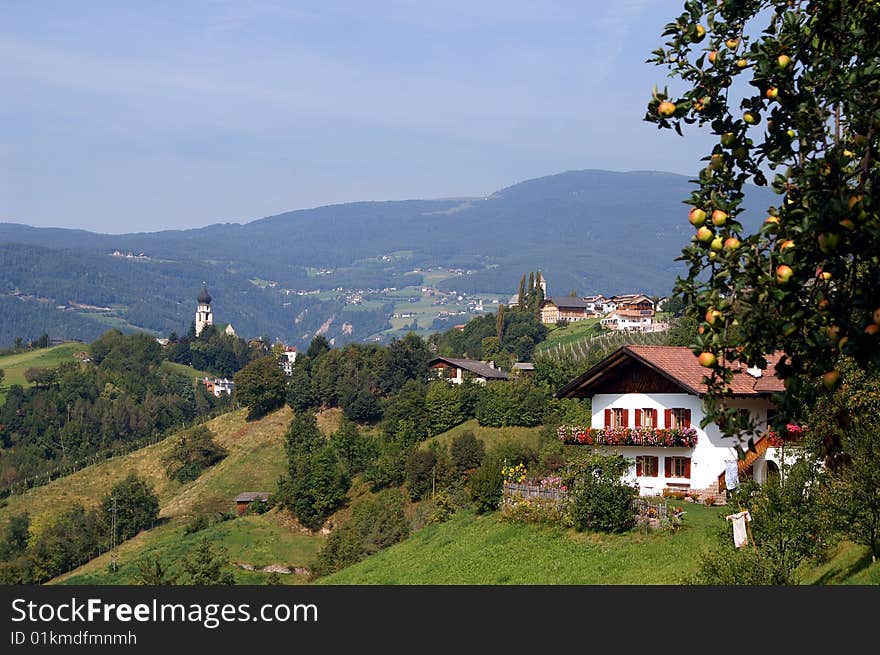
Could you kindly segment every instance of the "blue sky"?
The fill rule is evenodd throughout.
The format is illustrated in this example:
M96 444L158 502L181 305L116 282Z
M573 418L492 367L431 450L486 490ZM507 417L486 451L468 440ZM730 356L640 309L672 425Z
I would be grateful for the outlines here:
M665 71L643 62L659 44L663 25L681 13L682 0L559 1L481 0L338 2L284 2L280 0L62 1L0 0L0 221L121 232L202 226L218 222L242 222L295 209L349 201L484 195L518 181L573 169L660 170L694 174L709 140L692 129L685 139L641 121L653 85L666 83Z

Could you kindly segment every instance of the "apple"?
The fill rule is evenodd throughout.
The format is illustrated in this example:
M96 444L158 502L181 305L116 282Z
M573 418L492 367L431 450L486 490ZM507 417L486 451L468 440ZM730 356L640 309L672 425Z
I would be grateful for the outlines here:
M696 227L699 227L705 223L706 217L706 212L699 208L695 207L691 209L688 215L689 222Z
M735 63L736 66L741 69L745 68L748 64L747 60L740 58L742 59L738 59Z
M825 313L829 310L830 306L830 302L826 299L822 299L817 305L818 309L821 313Z
M721 210L717 209L712 212L711 221L716 226L722 226L727 222L728 214Z
M721 137L721 144L725 147L729 147L733 146L736 142L736 135L732 132L725 132Z
M705 321L711 325L715 325L717 319L721 319L723 315L720 311L714 308L710 308L705 315Z
M820 273L821 277L824 281L830 281L833 277L831 272L824 271Z
M844 150L842 154L844 155L844 157L850 158L854 157L854 152L853 152L850 150Z
M664 101L659 104L658 108L658 112L661 116L668 117L672 116L676 110L676 104L669 101Z
M723 246L723 240L721 236L717 236L710 242L710 249L715 252L719 252Z
M872 317L875 324L880 324L880 308L878 308L874 310Z
M766 96L767 98L772 100L777 98L779 92L777 87L770 87L766 92Z
M794 139L796 136L796 132L792 129L788 129L786 132L787 136L791 139Z
M704 37L706 32L705 28L702 25L698 24L693 29L692 42L698 42L702 41Z
M741 244L740 240L735 237L728 237L724 242L724 248L731 250L735 250L739 248Z
M874 336L880 332L880 325L874 323L870 323L865 327L864 332L870 336Z
M730 49L733 50L737 47L739 42L738 39L733 38L729 38L725 41L725 45Z
M724 163L724 155L719 153L711 154L709 166L710 170L716 170L722 167Z
M828 390L832 389L836 386L839 381L841 374L838 370L827 371L824 375L823 373L822 380L824 385Z
M760 120L760 116L757 112L747 111L743 114L743 119L747 124L752 125L757 124Z
M822 233L817 237L820 249L823 253L827 254L835 251L838 247L840 238L838 234L834 233Z
M701 226L697 231L697 236L698 240L705 243L713 239L714 238L714 234L711 229L705 226Z
M791 240L785 240L781 242L779 247L780 251L784 251L790 248L791 248L795 247L795 243Z
M848 218L844 218L839 221L839 224L843 227L848 230L852 230L856 228L855 222Z
M788 55L782 54L777 59L777 64L779 69L784 70L791 64L791 59Z
M778 283L783 284L787 284L793 276L793 270L788 266L783 264L777 267L776 272L776 279Z
M832 325L827 328L826 332L830 340L836 340L839 335L840 331L840 327L836 325Z
M698 356L698 360L701 366L709 368L715 366L717 361L716 357L713 353L706 351L708 352L703 352Z
M779 224L780 220L778 216L772 215L771 215L766 218L764 222L768 224Z
M707 58L711 64L714 64L716 60L717 56L717 51L713 50L714 51L710 51Z
M861 202L862 196L860 195L853 195L855 196L851 196L848 200L848 208L851 209L857 204Z

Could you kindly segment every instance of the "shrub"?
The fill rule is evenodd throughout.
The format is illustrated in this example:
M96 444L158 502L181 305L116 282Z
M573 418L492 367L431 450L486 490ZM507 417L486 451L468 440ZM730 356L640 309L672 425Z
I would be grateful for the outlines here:
M603 532L622 532L632 528L635 523L635 517L632 507L632 502L637 492L634 487L624 484L621 480L622 475L628 470L629 463L623 456L615 454L606 456L598 453L590 453L569 465L564 481L565 485L572 491L570 496L569 513L572 524L579 532L587 529Z
M496 461L486 461L472 475L470 479L470 496L478 513L484 513L497 509L501 500L503 487L503 478L500 464Z
M185 535L190 535L210 527L210 522L207 516L200 514L192 517L187 521L184 532Z
M451 446L451 457L453 465L458 473L471 469L477 468L481 465L485 455L485 447L483 442L477 439L472 431L468 430L455 436L452 441Z
M316 574L325 575L341 569L357 562L369 555L405 539L410 532L404 512L404 498L399 490L387 490L372 498L362 498L354 503L349 521L332 532L319 553Z
M559 500L551 498L526 498L515 494L505 496L500 505L500 513L502 518L509 521L529 523L543 523L560 524L564 522L566 517L565 503Z

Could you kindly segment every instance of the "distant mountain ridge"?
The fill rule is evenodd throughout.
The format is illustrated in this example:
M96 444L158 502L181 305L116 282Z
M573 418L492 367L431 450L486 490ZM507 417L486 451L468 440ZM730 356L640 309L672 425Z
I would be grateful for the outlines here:
M548 278L551 294L640 291L665 295L683 268L674 260L692 235L684 202L693 188L687 176L654 171L617 172L581 169L524 181L481 198L355 202L287 212L242 224L226 223L195 229L111 235L56 228L39 228L0 222L0 244L21 244L106 258L113 250L143 252L190 279L219 280L235 277L238 295L248 288L248 279L272 280L279 288L312 289L400 287L422 283L418 270L439 267L468 270L471 274L447 278L439 286L461 292L514 293L522 272L539 269ZM293 325L295 315L283 317L283 303L272 303L273 320L261 315L259 306L248 307L247 322L252 328L300 337ZM750 189L742 222L754 228L775 196L767 189ZM189 324L190 297L162 301L163 324L143 326L163 330L178 313L181 327ZM0 292L15 290L26 292L40 284L21 270L14 281L0 279ZM89 292L76 297L77 302L88 302ZM315 277L316 268L333 272Z

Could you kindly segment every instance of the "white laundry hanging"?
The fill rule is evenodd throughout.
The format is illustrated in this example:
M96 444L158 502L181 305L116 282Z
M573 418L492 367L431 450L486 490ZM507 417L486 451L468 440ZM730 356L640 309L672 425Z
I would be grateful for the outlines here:
M751 518L750 514L747 510L738 513L726 516L726 519L732 521L733 525L733 535L735 547L738 548L748 543L748 537L747 522L751 522Z

